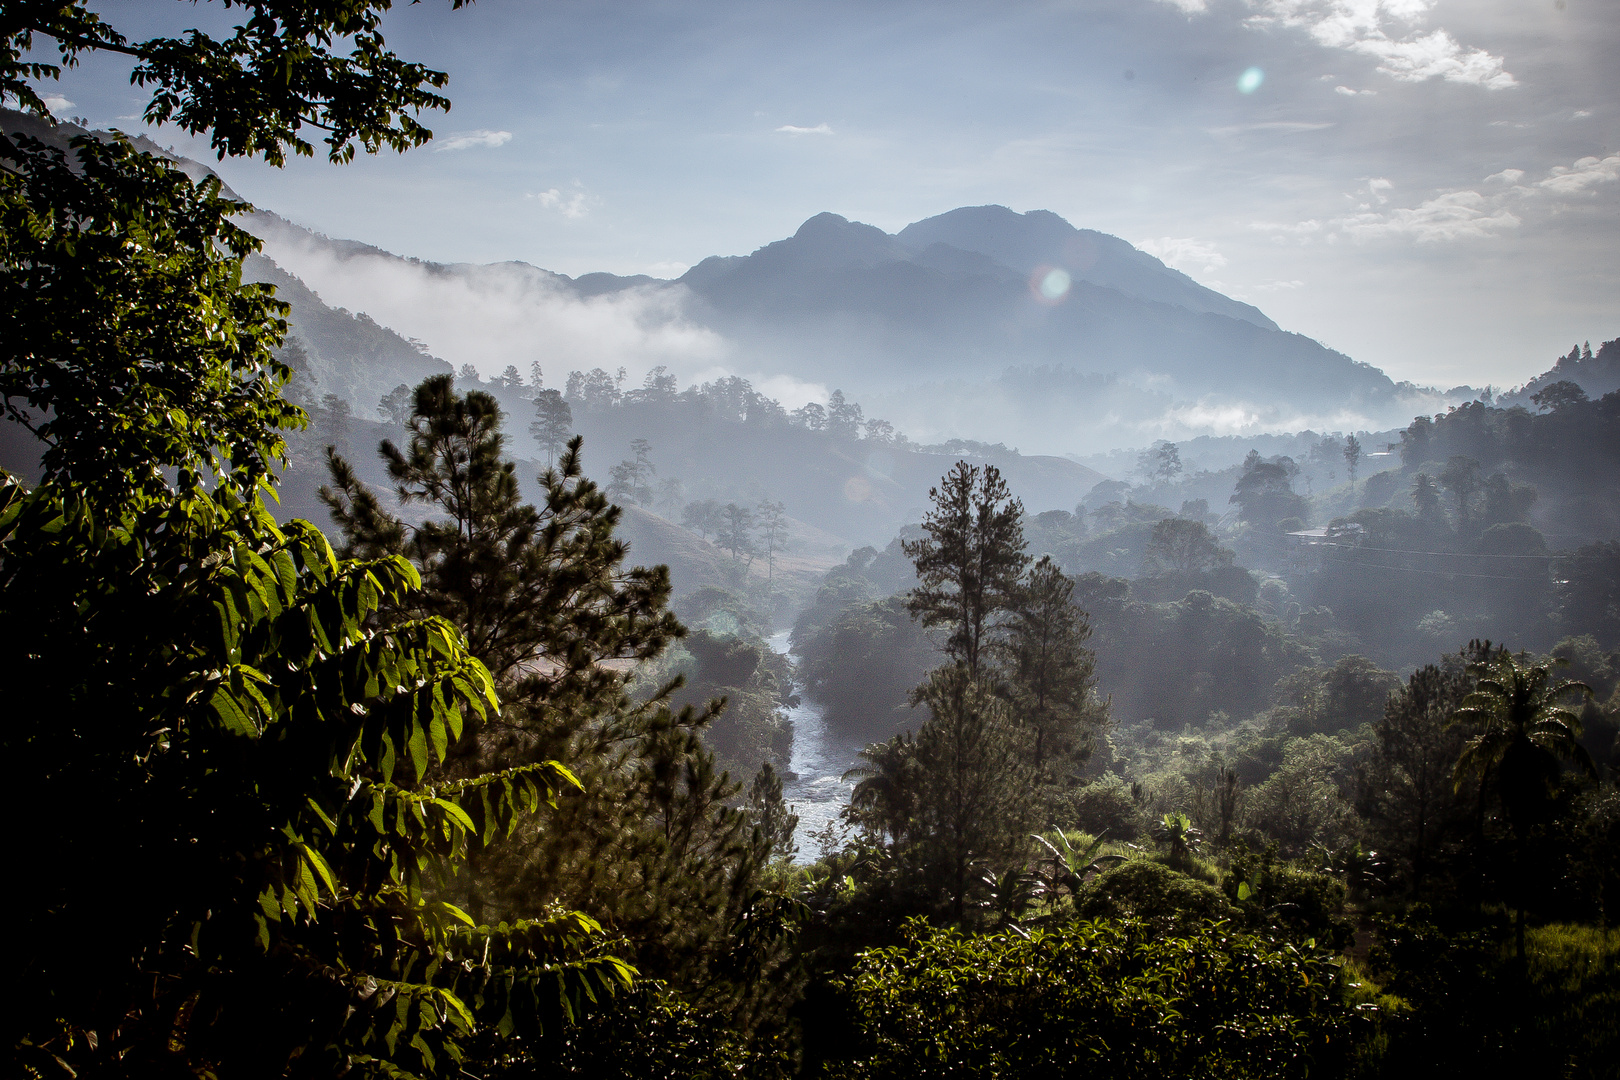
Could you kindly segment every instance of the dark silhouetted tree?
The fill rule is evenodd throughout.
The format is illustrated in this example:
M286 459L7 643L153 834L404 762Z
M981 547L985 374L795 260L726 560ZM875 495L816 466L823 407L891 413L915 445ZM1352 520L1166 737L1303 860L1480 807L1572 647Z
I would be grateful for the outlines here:
M970 680L979 678L981 660L1005 613L1014 603L1024 569L1028 564L1022 527L1023 505L1013 497L995 466L975 467L961 460L929 494L934 505L922 522L925 538L902 541L902 551L914 562L920 585L907 596L908 611L927 628L946 627L944 652L967 669Z
M1005 669L1013 720L1027 730L1031 763L1037 780L1045 778L1043 771L1051 761L1080 762L1089 756L1093 739L1106 722L1106 707L1095 699L1095 656L1084 646L1091 632L1087 617L1073 602L1074 583L1048 555L1033 564L1020 586L1006 623Z
M746 558L750 564L756 553L753 535L754 521L753 513L747 508L734 503L729 503L720 508L720 519L717 534L717 543L729 552L734 563Z
M1453 455L1448 461L1439 478L1440 484L1451 493L1456 502L1457 519L1459 532L1467 532L1474 521L1475 504L1481 488L1481 472L1479 462L1475 459L1460 455Z
M1275 529L1280 521L1293 517L1304 519L1309 509L1307 501L1293 491L1292 481L1294 470L1293 461L1285 457L1269 460L1262 459L1257 452L1251 451L1245 460L1243 470L1229 501L1238 505L1240 515L1245 522L1267 529Z
M554 462L557 455L567 443L571 435L573 420L570 406L559 391L540 389L534 397L535 419L529 424L529 433L539 447L547 453L548 466Z
M1448 721L1473 687L1459 656L1442 666L1428 665L1411 674L1402 688L1388 698L1381 717L1374 725L1373 750L1357 774L1357 809L1368 822L1377 847L1403 859L1414 894L1422 897L1436 835L1445 824L1465 815L1453 782L1453 769L1465 742L1465 732Z
M1353 489L1358 468L1362 455L1362 448L1360 442L1354 434L1350 434L1346 438L1343 449L1343 454L1346 464L1349 481Z
M682 523L684 527L697 532L706 540L712 532L718 535L724 523L723 509L716 499L706 499L687 503L682 512Z
M1541 410L1555 412L1587 402L1589 398L1584 389L1573 381L1561 380L1548 385L1532 396L1532 400ZM1586 358L1590 358L1589 351Z
M1475 687L1451 716L1454 723L1470 725L1477 733L1466 741L1454 769L1455 786L1475 778L1499 800L1517 849L1522 871L1513 877L1517 957L1523 963L1525 909L1531 885L1522 867L1533 828L1545 822L1563 760L1571 760L1594 779L1597 772L1588 752L1578 743L1583 729L1578 713L1558 702L1592 695L1588 685L1569 681L1554 683L1550 666L1516 658L1504 651L1469 666L1469 674L1476 680Z
M401 427L405 426L410 420L414 396L411 388L405 384L400 384L380 399L377 410L387 423Z
M1151 576L1175 573L1184 574L1204 573L1222 566L1230 566L1235 558L1232 551L1220 547L1202 521L1180 517L1164 519L1155 524L1143 556L1143 572Z

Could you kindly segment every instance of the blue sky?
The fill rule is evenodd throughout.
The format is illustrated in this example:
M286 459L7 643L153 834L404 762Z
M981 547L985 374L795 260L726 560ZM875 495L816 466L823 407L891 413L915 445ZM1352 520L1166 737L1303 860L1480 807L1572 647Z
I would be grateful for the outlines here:
M387 36L397 52L449 71L453 111L430 118L435 144L342 167L300 160L282 171L228 161L219 170L244 197L319 231L439 262L519 260L573 275L595 270L673 276L707 255L748 253L827 209L890 230L957 206L990 203L1054 210L1075 224L1120 235L1219 290L1256 304L1282 324L1400 377L1437 385L1521 382L1580 340L1620 336L1620 54L1620 22L1613 0L1138 0L775 3L729 0L528 3L482 0L460 13L430 2L390 14ZM59 113L136 131L142 98L115 63L96 61L63 79ZM130 35L218 20L218 10L149 2L107 10ZM179 132L152 132L161 143L203 157Z

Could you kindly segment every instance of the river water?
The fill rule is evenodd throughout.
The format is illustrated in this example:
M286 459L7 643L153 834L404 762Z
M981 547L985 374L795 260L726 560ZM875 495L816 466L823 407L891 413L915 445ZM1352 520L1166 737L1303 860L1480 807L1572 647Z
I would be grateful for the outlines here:
M843 774L860 763L858 755L864 744L838 738L828 731L821 708L800 693L800 705L788 710L792 726L793 741L789 768L794 778L784 780L784 796L799 818L795 839L800 849L796 861L809 863L819 854L810 833L839 818L854 785L842 779ZM790 655L789 631L784 630L768 638L769 646L777 652Z

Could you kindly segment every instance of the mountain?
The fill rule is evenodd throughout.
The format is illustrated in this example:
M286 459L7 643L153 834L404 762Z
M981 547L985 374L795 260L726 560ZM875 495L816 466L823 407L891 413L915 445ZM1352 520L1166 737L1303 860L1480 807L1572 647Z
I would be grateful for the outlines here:
M1054 214L1019 215L1000 207L963 209L918 223L895 235L827 213L809 219L795 235L743 257L706 259L678 280L701 301L697 318L743 346L769 373L809 377L837 380L863 394L949 379L994 377L1008 367L1046 366L1113 375L1137 387L1159 389L1182 401L1213 400L1262 406L1379 408L1393 401L1396 387L1384 374L1300 335L1283 332L1255 309L1214 293L1114 237L1074 229ZM1073 266L1067 287L1045 296L1029 279L1035 266Z
M978 253L1028 276L1042 268L1062 268L1076 280L1116 290L1127 297L1170 304L1195 312L1207 312L1247 321L1271 331L1280 329L1259 310L1207 288L1115 236L1076 228L1054 212L1039 210L1018 214L1004 206L964 207L908 225L896 235L897 241L916 254L936 245Z
M1620 338L1602 343L1595 355L1587 344L1584 354L1580 346L1573 347L1569 355L1558 358L1549 370L1537 376L1521 387L1500 396L1497 403L1502 406L1520 405L1534 412L1538 407L1533 400L1534 395L1554 383L1564 381L1575 382L1590 398L1597 399L1620 388Z

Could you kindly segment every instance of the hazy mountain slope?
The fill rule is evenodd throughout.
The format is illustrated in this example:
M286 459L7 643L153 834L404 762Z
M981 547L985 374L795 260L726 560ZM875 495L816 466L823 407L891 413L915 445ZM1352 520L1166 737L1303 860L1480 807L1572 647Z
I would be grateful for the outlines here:
M659 481L680 480L687 502L709 498L751 506L764 498L785 502L788 515L813 525L849 547L885 543L901 525L919 521L928 503L928 493L959 456L923 453L860 441L840 440L793 425L738 422L682 400L665 404L639 403L604 409L577 408L573 428L585 437L585 468L592 477L606 478L613 464L629 456L632 439L648 439ZM994 460L1032 511L1073 507L1103 476L1068 459L1007 454L988 459L981 455L960 455L976 461ZM528 404L512 392L496 391L514 420L507 425L521 454L534 452L525 436Z
M300 281L260 254L245 260L243 279L276 285L277 297L290 305L291 336L297 340L292 357L300 347L305 355L296 360L313 385L302 392L313 402L328 392L350 401L359 416L373 420L377 401L400 383L414 385L430 375L451 372L449 363L426 354L391 329L378 325L369 315L331 308Z
M1533 399L1534 395L1554 383L1561 381L1575 382L1593 399L1599 398L1620 388L1620 338L1602 343L1595 354L1588 358L1582 356L1578 346L1568 356L1560 357L1549 370L1537 376L1513 393L1500 396L1497 402L1501 405L1521 405L1533 411L1538 408Z
M935 243L918 250L874 228L825 213L807 221L793 238L773 243L746 257L705 260L679 280L705 303L700 319L746 345L767 369L793 375L813 371L863 393L948 378L994 375L1014 364L1056 365L1084 372L1112 372L1187 400L1214 395L1226 401L1289 402L1299 408L1356 403L1379 409L1394 401L1394 384L1381 373L1300 335L1281 332L1256 312L1205 290L1139 252L1127 260L1123 241L1069 231L1099 252L1095 265L1120 288L1077 278L1067 294L1048 304L1031 292L1026 272L989 259L944 258L950 247ZM961 231L926 222L916 241ZM1174 298L1175 302L1127 294L1122 287ZM991 217L1000 223L1029 221L1008 211ZM1219 305L1237 315L1208 310ZM1005 247L1021 246L1014 235Z
M1129 297L1172 304L1196 312L1209 312L1243 320L1273 331L1279 327L1256 308L1211 290L1117 237L1091 230L1077 229L1057 214L1042 209L1019 214L1003 206L964 207L911 224L895 235L900 243L918 254L936 243L984 255L1027 276L1040 267L1062 267L1076 279L1116 290Z

